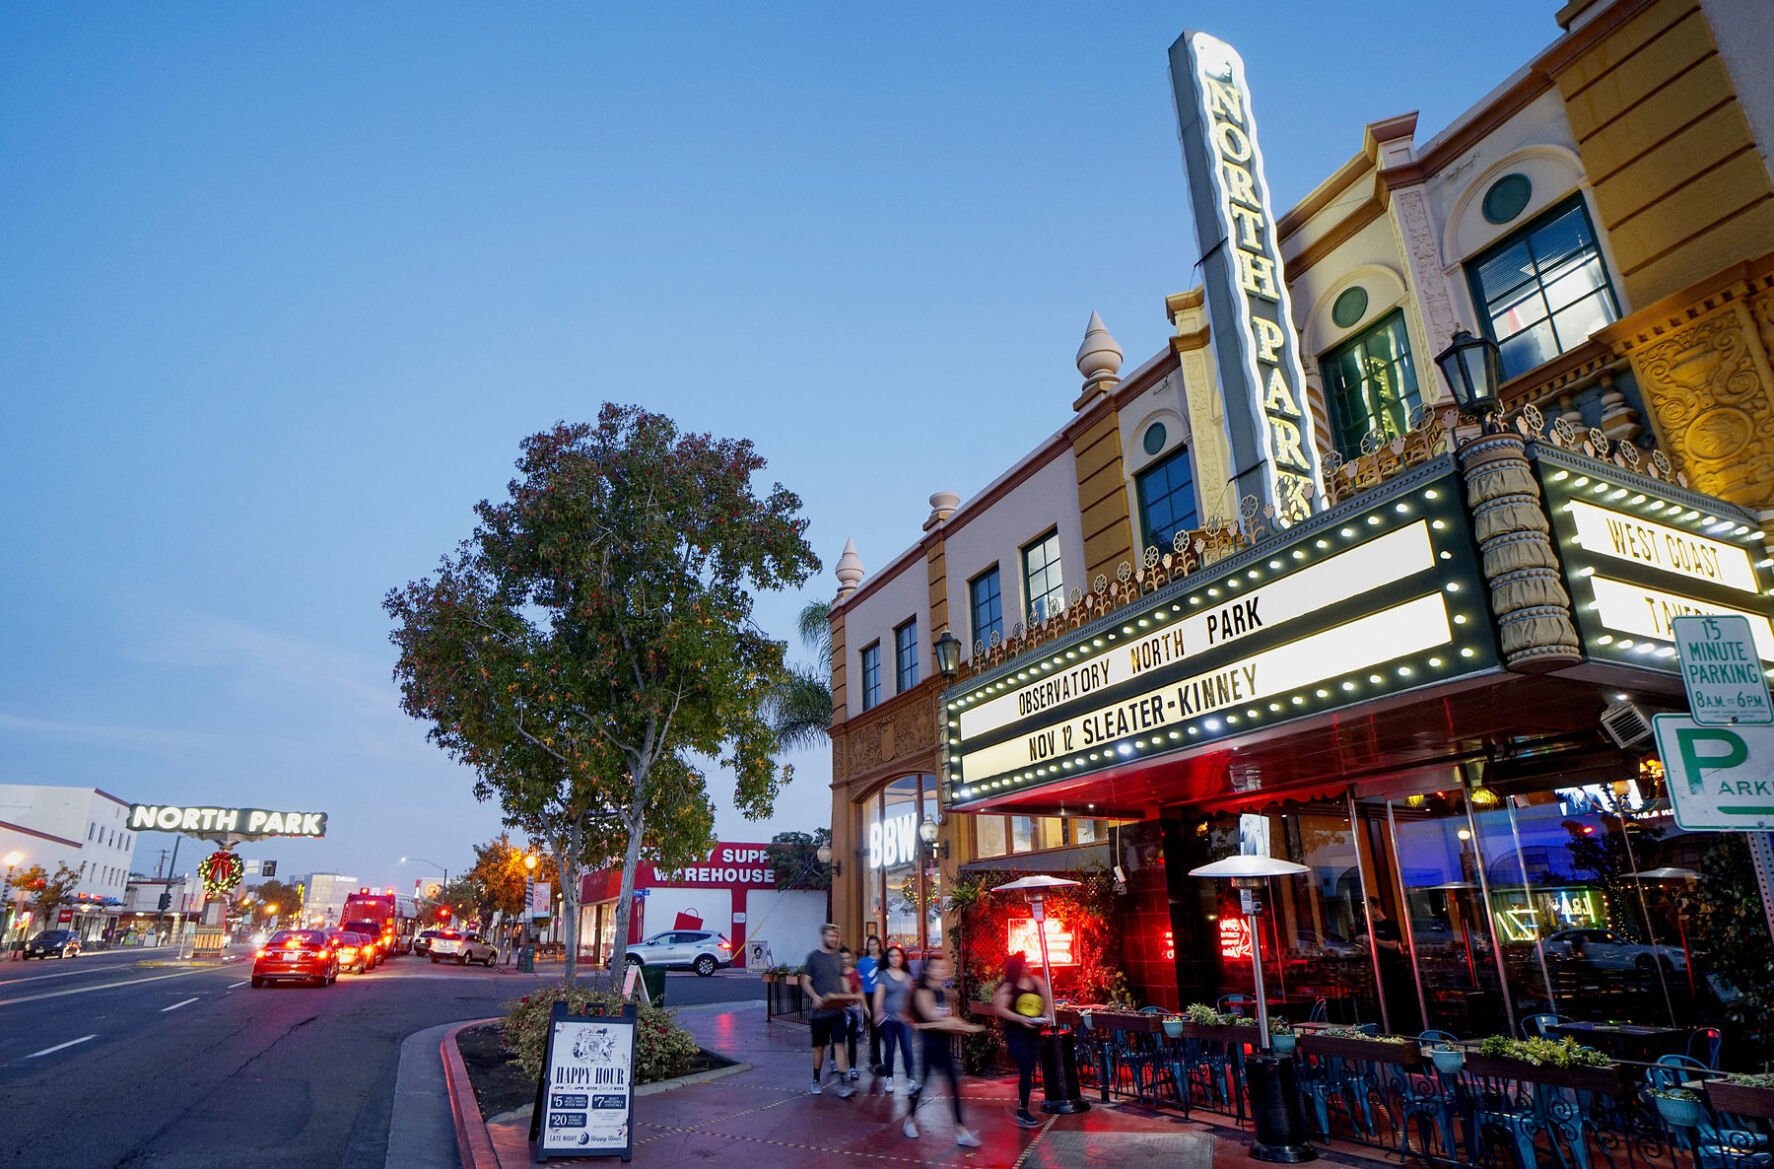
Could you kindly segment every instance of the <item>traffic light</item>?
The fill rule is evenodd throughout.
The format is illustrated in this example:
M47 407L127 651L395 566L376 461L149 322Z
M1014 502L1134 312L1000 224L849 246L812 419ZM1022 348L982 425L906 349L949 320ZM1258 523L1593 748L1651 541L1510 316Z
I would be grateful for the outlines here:
M172 899L170 892L163 892L159 895L158 902L158 912L163 913L169 911Z
M263 862L261 872L264 877L269 878L274 877L276 873L277 862L273 860L268 860Z
M447 920L451 915L451 908L447 905L441 905L438 910L438 918Z

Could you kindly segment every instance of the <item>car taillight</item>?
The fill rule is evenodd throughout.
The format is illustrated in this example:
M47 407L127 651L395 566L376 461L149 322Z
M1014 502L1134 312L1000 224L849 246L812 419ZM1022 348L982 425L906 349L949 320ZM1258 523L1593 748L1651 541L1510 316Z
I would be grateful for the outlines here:
M731 950L730 942L722 941L718 943L718 948L725 950Z
M356 947L342 947L339 952L340 957L347 959L354 958L358 952Z
M267 950L261 949L255 952L255 959L261 959L267 957Z

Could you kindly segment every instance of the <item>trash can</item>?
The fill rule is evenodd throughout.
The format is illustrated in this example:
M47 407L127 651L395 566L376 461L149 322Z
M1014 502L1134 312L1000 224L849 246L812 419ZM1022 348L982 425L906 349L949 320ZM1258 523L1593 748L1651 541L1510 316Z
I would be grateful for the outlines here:
M526 944L520 946L517 955L516 967L519 973L534 973L534 950L532 946Z
M649 1000L656 1006L665 1005L666 989L666 971L663 966L643 965L641 969L641 976L646 988Z

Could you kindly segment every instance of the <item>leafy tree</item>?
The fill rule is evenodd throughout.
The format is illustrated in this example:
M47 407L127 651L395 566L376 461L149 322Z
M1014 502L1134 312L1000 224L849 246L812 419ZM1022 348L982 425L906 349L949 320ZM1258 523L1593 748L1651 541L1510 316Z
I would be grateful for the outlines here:
M831 886L831 866L820 862L817 855L819 847L831 845L831 829L822 827L811 833L788 831L776 833L765 849L775 872L777 887L782 889L829 890Z
M1709 965L1726 984L1721 994L1726 1015L1745 1029L1747 1039L1765 1055L1774 1042L1769 1033L1769 1020L1774 1017L1774 948L1746 837L1735 833L1721 834L1700 858L1701 878L1695 887L1695 928L1690 932L1710 950Z
M15 878L15 886L30 891L36 922L44 929L55 929L54 915L60 907L75 900L74 894L81 880L81 873L58 860L56 870L52 875L41 865L32 865Z
M276 879L268 879L255 886L241 886L235 890L233 907L236 912L247 913L256 921L269 921L269 916L260 912L262 906L277 905L276 916L285 921L293 920L292 915L299 914L304 904L303 892L295 884Z
M811 666L796 665L789 668L780 686L771 694L768 708L771 727L782 749L814 749L826 745L835 707L830 683L833 661L832 633L830 624L831 602L815 601L804 607L797 623L803 644L816 653L816 663Z
M501 912L508 918L518 918L525 913L526 880L532 875L524 862L529 850L512 843L507 833L475 847L475 863L465 878L474 896L468 908L471 916L479 916L484 923L489 922L494 912ZM558 866L555 856L538 851L538 863L533 875L534 880L558 883Z
M697 860L712 844L713 810L696 758L717 758L735 779L734 805L750 818L767 815L788 773L770 758L777 739L760 709L784 678L783 649L752 622L753 592L800 585L819 565L805 541L799 499L778 484L760 498L751 481L766 465L749 441L680 433L670 419L633 407L605 405L595 425L564 424L526 439L505 502L477 505L478 527L433 574L386 595L404 710L431 725L427 737L476 771L476 796L499 799L508 821L531 831L560 857L563 885L576 904L578 872L583 865L623 864L613 962L624 961L635 874L642 855L673 868ZM578 914L567 913L567 979L574 978Z

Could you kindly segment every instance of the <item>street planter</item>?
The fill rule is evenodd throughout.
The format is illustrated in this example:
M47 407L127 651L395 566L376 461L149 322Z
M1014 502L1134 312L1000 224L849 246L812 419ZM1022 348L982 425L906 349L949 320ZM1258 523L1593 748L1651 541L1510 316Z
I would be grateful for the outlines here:
M1774 1121L1774 1089L1732 1083L1725 1079L1709 1079L1704 1082L1704 1091L1715 1110L1742 1116Z
M1672 1127L1685 1128L1697 1127L1707 1121L1706 1105L1697 1097L1689 1098L1657 1093L1653 1097L1658 1112L1666 1123Z
M1257 1031L1254 1025L1206 1025L1186 1020L1182 1028L1184 1037L1194 1039L1226 1044L1235 1043L1248 1043L1255 1045L1257 1041Z
M1468 1053L1465 1058L1465 1071L1476 1076L1529 1082L1553 1087L1584 1091L1615 1097L1623 1095L1626 1089L1626 1071L1621 1065L1613 1064L1597 1067L1561 1067L1529 1063L1522 1060Z
M1421 1065L1422 1049L1414 1042L1393 1042L1377 1039L1363 1039L1315 1034L1303 1034L1298 1039L1299 1050L1304 1054L1389 1064L1410 1069Z

